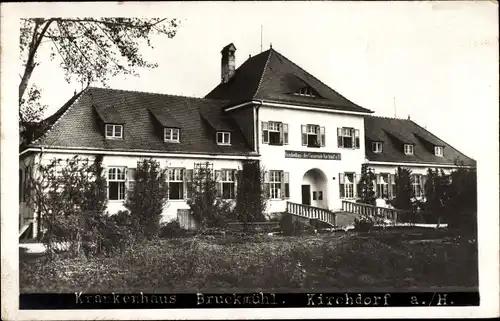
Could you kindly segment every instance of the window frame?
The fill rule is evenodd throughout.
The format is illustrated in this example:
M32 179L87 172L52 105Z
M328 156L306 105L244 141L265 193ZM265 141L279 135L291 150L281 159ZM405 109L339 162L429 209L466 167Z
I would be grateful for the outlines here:
M236 199L236 174L237 170L235 169L221 169L220 172L220 178L217 183L218 185L219 183L220 193L220 198L224 200L232 200ZM225 196L224 191L224 184L228 184L232 185L232 191L230 188L229 198L223 197Z
M359 149L360 147L360 130L352 127L338 127L337 130L337 134L338 146L339 148L350 149ZM351 140L351 145L350 147L346 147L345 140L345 138L350 138ZM349 134L345 134L345 130L349 130Z
M318 124L302 124L301 127L301 134L302 146L317 148L326 146L326 132L325 127ZM317 138L315 139L316 143L314 144L309 144L309 136L314 136Z
M420 198L423 197L424 190L423 189L423 175L421 174L412 174L410 180L412 188L412 197L416 198ZM416 192L418 191L419 193L417 194Z
M105 138L108 139L123 139L124 133L124 125L122 124L113 124L107 123L109 124L105 124ZM116 128L120 128L120 136L116 135ZM109 127L112 128L112 135L108 135L108 129Z
M374 141L373 143L372 141L372 151L375 153L382 153L383 149L383 143L378 141ZM379 146L379 148L376 147Z
M231 145L231 132L227 131L217 131L216 136L216 141L218 145ZM221 133L222 141L219 141L219 136ZM226 134L228 139L226 141Z
M404 154L407 155L414 155L414 145L412 144L404 144ZM411 153L410 151L411 149Z
M165 142L180 143L180 130L179 128L171 127L165 127L164 130L164 140ZM177 134L177 139L173 139L174 135L174 132L178 133ZM168 133L170 135L167 135L167 131Z
M444 155L444 147L442 146L435 146L434 149L434 155L438 157L443 157ZM440 151L439 153L437 152Z
M343 199L353 199L357 197L357 192L356 188L357 182L357 176L355 172L342 172L344 173L339 173L340 178L339 180L340 198ZM346 183L346 179L348 175L352 175L352 182L348 183ZM346 188L347 186L351 186L350 188ZM348 194L352 194L353 195L348 195ZM347 193L350 192L352 193Z
M172 168L167 168L167 175L168 191L168 195L167 199L170 201L181 201L185 200L186 196L185 190L186 179L185 181L186 173L186 169L182 167L170 167ZM182 194L180 198L171 198L171 194L170 194L173 189L171 189L170 184L172 183L178 184L180 183L181 184L179 190L181 194ZM179 174L181 179L177 179L177 174ZM171 179L171 173L173 173L173 175L174 179Z
M127 167L121 166L111 166L107 168L106 180L107 178L107 195L108 201L115 202L121 202L126 200L127 194ZM118 184L117 187L117 199L111 199L110 194L111 184L114 183ZM114 169L114 177L110 178L111 173ZM121 173L118 173L118 170L121 170ZM120 177L117 176L120 175Z

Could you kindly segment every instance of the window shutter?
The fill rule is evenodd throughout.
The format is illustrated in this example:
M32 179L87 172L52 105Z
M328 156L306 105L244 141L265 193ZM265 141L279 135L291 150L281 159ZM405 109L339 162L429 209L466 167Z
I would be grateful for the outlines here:
M238 192L238 187L239 179L241 178L242 174L242 170L235 170L235 181L234 186L235 194L235 198Z
M422 193L421 191L422 196L425 196L425 185L427 180L427 176L426 175L422 175L421 178L421 189Z
M287 145L288 143L288 124L283 124L283 144Z
M354 197L356 197L358 196L358 192L359 178L360 175L358 175L355 173L353 173L353 184L354 182L353 191Z
M342 133L342 128L337 128L338 145L338 147L342 147L343 146Z
M192 197L192 189L193 173L193 169L187 169L186 172L186 194L185 194L187 199L191 199Z
M339 173L339 188L340 198L344 198L345 197L344 194L345 196L344 189L344 173Z
M269 142L269 138L268 123L266 122L262 122L262 140L263 144L268 144Z
M288 199L290 198L289 181L289 172L284 172L285 191L285 198Z
M305 146L307 145L307 126L305 125L301 125L302 141L302 145Z
M321 146L324 147L325 147L326 143L325 127L320 127L321 141Z
M353 130L354 138L353 140L355 145L355 148L360 148L360 144L359 131L360 130L357 129Z

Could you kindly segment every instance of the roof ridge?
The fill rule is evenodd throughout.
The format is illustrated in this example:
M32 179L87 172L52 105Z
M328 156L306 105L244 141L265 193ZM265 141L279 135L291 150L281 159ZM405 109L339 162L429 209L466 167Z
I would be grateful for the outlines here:
M228 100L210 98L198 97L194 97L181 95L169 94L153 92L149 92L137 90L122 89L114 88L91 87L90 87L87 88L91 89L106 90L117 91L146 94L151 95L156 95L173 97L184 98L194 99L198 100L211 101L225 102Z
M476 160L466 155L462 152L453 146L442 139L438 137L425 128L424 128L412 120L408 120L421 129L432 136L434 138L441 141L447 145L449 147L450 147L459 153L467 158L472 159L470 160L476 161Z
M87 87L81 91L78 95L78 96L66 109L45 131L43 134L42 134L36 139L29 143L31 144L29 145L39 143L42 139L46 137L49 132L53 129L55 125L59 123L60 121L69 111L80 99L87 90L88 92L91 87ZM61 109L64 108L64 104L61 108Z
M266 72L269 61L271 56L272 48L271 48L267 51L269 51L267 59L265 64L264 65L259 82L255 92L253 96L252 95L252 99L255 98L259 91L261 87L262 82L264 77L265 72Z

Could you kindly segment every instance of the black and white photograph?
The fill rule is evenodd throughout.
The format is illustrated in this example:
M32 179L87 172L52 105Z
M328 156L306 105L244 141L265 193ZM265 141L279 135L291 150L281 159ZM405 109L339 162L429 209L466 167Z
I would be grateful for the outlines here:
M2 3L2 173L2 310L7 320L176 318L187 319L388 317L498 317L498 83L498 3L493 1L369 2L277 2L170 2Z

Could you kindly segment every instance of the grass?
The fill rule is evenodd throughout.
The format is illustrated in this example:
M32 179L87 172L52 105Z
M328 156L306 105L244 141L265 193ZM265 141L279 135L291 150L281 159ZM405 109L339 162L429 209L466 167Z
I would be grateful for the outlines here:
M76 291L97 292L138 292L249 291L302 291L363 291L407 291L428 290L436 287L473 289L477 289L477 254L476 245L454 236L445 231L405 231L401 232L343 233L318 236L286 237L273 236L221 237L212 236L162 240L135 245L112 257L78 258L69 258L62 256L47 262L43 256L34 257L24 254L20 257L20 289L21 293L34 292L72 292Z

